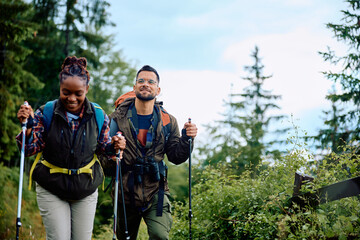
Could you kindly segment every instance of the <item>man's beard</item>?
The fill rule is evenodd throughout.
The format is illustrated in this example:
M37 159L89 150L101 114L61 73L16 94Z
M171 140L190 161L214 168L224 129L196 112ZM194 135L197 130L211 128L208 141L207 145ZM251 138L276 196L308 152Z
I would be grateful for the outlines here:
M136 97L141 100L144 101L149 101L153 100L156 96L155 94L151 94L147 96L142 96L141 93L137 92L136 93Z

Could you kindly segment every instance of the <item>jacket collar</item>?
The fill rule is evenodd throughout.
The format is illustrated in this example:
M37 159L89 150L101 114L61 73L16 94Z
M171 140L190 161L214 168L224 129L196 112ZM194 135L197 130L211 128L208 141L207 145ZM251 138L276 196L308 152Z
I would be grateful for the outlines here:
M83 117L84 119L90 117L94 114L93 110L91 106L91 102L89 101L87 97L85 97L84 103L83 103L85 108L84 110ZM66 109L59 98L57 101L56 106L55 104L54 114L55 114L62 116L65 120L66 118L65 114L66 110Z
M123 101L116 109L118 113L121 118L127 115L127 111L132 104L135 103L135 97L131 97L133 98L128 98ZM159 108L158 109L163 105L163 102L161 101L155 101L155 105Z

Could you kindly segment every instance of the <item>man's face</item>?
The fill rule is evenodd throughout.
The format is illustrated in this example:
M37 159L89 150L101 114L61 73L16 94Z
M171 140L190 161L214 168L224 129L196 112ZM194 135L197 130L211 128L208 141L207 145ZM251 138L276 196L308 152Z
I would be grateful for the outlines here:
M134 90L137 98L143 101L149 101L154 99L160 93L160 89L157 77L155 73L150 71L141 71L138 76L136 82L134 86Z

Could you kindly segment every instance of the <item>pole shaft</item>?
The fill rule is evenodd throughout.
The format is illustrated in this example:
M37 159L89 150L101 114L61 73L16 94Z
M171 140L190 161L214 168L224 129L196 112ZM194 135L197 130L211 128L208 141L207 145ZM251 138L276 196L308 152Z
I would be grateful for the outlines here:
M126 213L125 202L124 197L124 193L123 186L122 177L120 157L120 150L118 150L118 152L116 154L116 173L115 190L114 209L114 223L113 240L116 240L116 229L117 217L118 197L118 190L119 182L120 180L120 185L122 200L124 217L125 227L125 234L126 240L130 239L130 236L128 235L128 231ZM120 136L121 136L121 132L118 132L117 135Z
M123 185L122 178L121 166L119 163L119 169L120 181L121 181L120 183L122 199L123 206L123 210L125 226L125 232L126 240L130 239L130 237L128 231L127 220L125 204L124 195Z
M19 183L18 196L18 200L16 226L16 239L18 240L19 238L19 230L21 226L21 208L22 198L23 180L24 168L25 148L26 133L27 127L27 119L23 119L25 120L21 123L22 131L22 142L21 153L20 166ZM24 105L28 106L29 105L27 101L26 102L25 100Z
M119 175L119 159L117 156L116 161L116 168L115 181L114 206L114 218L113 223L114 221L113 232L113 240L116 240L116 234L117 216L118 198L118 193Z
M188 141L189 141L189 239L191 240L192 238L192 232L191 227L193 214L192 216L192 202L191 204L192 195L191 191L192 187L192 183L191 178L192 174L191 169L191 162L192 144L192 138L190 137ZM190 119L189 117L188 122L191 123L191 118Z
M192 174L191 168L191 149L192 141L193 140L189 139L189 149L190 153L189 158L189 239L192 239L192 231L191 227L192 223L192 195L191 191L192 187L192 182L191 178Z

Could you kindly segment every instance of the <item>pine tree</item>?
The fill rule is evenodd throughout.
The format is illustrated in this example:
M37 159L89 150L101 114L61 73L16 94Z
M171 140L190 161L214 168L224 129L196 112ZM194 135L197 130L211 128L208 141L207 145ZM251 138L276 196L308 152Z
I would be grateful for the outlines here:
M245 70L249 73L248 77L242 78L249 82L249 86L244 89L243 93L231 94L231 101L227 103L229 111L226 121L220 121L218 127L208 127L211 131L211 135L214 135L214 142L219 143L214 147L210 145L200 149L200 154L206 154L206 160L204 164L211 164L221 162L228 162L236 172L240 172L244 170L245 166L250 166L254 170L263 157L272 158L276 158L280 156L280 151L272 149L272 146L279 141L267 141L266 138L270 132L269 128L271 123L275 123L283 118L283 115L270 115L270 110L281 108L274 103L281 96L271 94L271 91L263 89L264 81L272 77L263 75L263 66L259 57L259 51L257 46L251 56L254 60L253 66L245 66ZM272 133L280 133L287 130L278 128L279 129Z
M87 95L90 100L100 104L107 113L111 113L113 110L113 104L118 97L127 91L130 91L136 74L136 68L124 59L121 51L113 51L113 43L112 36L109 36L107 42L106 40L100 47L88 49L94 54L92 55L93 61L98 64L91 64L90 68L91 74L91 79L89 92Z
M343 24L338 24L328 23L327 26L333 32L336 39L347 44L348 48L346 55L342 56L337 56L329 47L327 52L320 52L324 60L339 66L343 66L339 72L324 72L324 75L330 80L341 87L341 90L327 95L326 98L332 102L332 110L328 112L325 123L330 128L321 129L316 139L320 140L322 148L330 148L337 153L340 146L354 140L359 140L360 128L360 82L359 78L360 60L359 50L360 42L360 17L359 13L360 7L360 0L346 0L349 5L349 10L343 10Z
M24 69L24 61L31 52L31 50L22 46L22 42L27 39L32 38L36 27L33 23L26 21L25 16L31 12L31 5L27 4L22 1L16 1L6 0L0 2L0 55L0 118L1 131L0 140L0 162L6 162L10 163L12 156L17 156L18 151L14 137L20 132L20 125L16 116L17 111L20 105L27 99L26 90L30 88L37 89L43 86L34 75Z
M39 26L36 32L36 37L25 42L25 46L33 50L31 54L27 57L26 69L34 74L45 86L42 90L32 89L29 90L29 101L34 109L45 103L47 101L55 99L59 96L59 82L58 75L61 70L61 65L65 57L64 50L65 41L59 25L63 25L60 19L59 12L62 5L64 5L63 1L49 0L34 0L32 4L33 6L34 12L30 17L31 21L36 22Z
M27 69L39 78L44 83L46 87L39 91L34 90L29 94L34 97L31 100L32 105L36 108L48 101L59 97L59 82L58 75L61 69L61 65L65 57L69 55L74 55L78 57L86 57L88 61L88 69L90 73L90 93L88 96L91 100L97 102L101 105L109 112L110 107L116 98L115 95L120 94L123 87L129 85L134 76L134 68L122 58L121 53L112 50L114 43L112 36L104 34L104 27L115 25L110 20L106 10L110 6L108 2L104 0L79 1L71 0L53 1L55 0L36 0L33 2L35 14L32 19L38 23L40 27L37 33L37 37L27 42L27 46L33 50L33 54L30 55L27 62ZM124 84L116 91L114 91L120 84ZM125 76L126 81L122 80Z
M328 154L329 154L328 150L335 153L339 153L342 152L342 147L346 144L349 139L350 134L349 133L348 128L345 123L341 123L340 118L346 115L344 108L340 108L338 103L332 102L331 109L323 111L324 117L324 128L320 129L318 135L306 138L315 140L316 148L319 150L318 155L322 158Z

